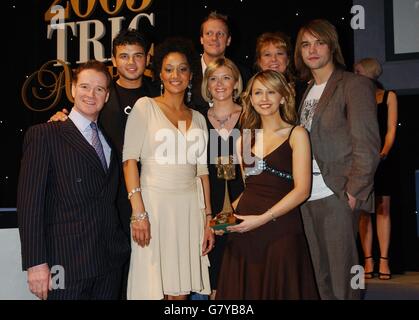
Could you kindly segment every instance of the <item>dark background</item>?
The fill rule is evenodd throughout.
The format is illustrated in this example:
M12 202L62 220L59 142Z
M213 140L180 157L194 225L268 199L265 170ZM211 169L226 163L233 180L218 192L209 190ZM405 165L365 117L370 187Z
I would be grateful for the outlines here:
M252 68L256 37L263 32L280 30L289 34L294 41L299 27L305 22L314 18L326 18L336 25L340 35L342 49L348 66L353 65L353 31L350 26L352 1L340 1L338 6L331 8L323 6L316 2L314 6L302 1L278 1L261 5L261 1L249 0L215 0L211 1L193 0L155 0L146 13L155 12L155 28L145 24L140 27L156 44L168 36L181 35L194 39L198 53L202 51L199 39L200 25L203 18L214 9L228 15L232 26L232 42L227 51L227 56ZM26 77L36 71L46 62L56 58L56 40L55 33L51 40L47 40L47 24L43 19L45 11L51 6L53 0L15 0L1 5L11 22L7 24L10 39L5 43L7 58L3 64L4 74L8 75L8 88L4 92L8 101L0 110L0 133L2 144L2 149L6 151L2 157L0 171L0 207L15 207L16 197L16 185L22 140L26 129L31 125L45 121L63 106L72 106L65 98L55 109L41 112L34 112L25 107L22 101L20 92ZM101 10L98 0L96 10L87 20L98 19L103 21L107 32L101 42L105 44L107 58L111 56L110 24L107 20L109 16ZM75 67L78 59L78 41L76 36L68 42L68 56L71 67ZM126 27L135 14L125 9L116 16L127 16L122 26ZM74 15L67 22L84 20ZM81 11L85 11L85 7L81 5ZM109 0L110 5L116 1Z
M326 18L336 26L340 36L340 42L347 66L351 69L354 57L354 34L350 26L352 1L345 0L336 2L322 1L285 1L263 2L255 0L165 0L154 0L153 4L144 12L155 14L155 28L145 23L140 24L140 30L145 31L156 44L167 36L180 35L194 39L198 51L202 52L199 40L199 30L202 19L212 10L216 10L229 16L232 27L232 42L227 51L227 56L252 68L256 37L263 32L280 30L289 34L294 42L299 28L303 23L315 18ZM7 22L3 19L3 29L7 40L3 43L6 53L6 58L2 64L2 76L7 84L3 86L0 113L1 162L0 169L0 208L15 208L17 181L23 136L27 128L34 124L46 121L51 115L64 106L72 106L65 98L55 108L42 112L34 112L25 107L21 98L21 89L26 77L36 71L46 62L56 58L56 37L47 40L47 24L44 20L44 14L53 0L14 0L1 3L3 15L7 15ZM390 251L393 271L419 270L419 244L416 224L414 170L418 168L419 141L418 130L416 122L419 117L419 95L399 96L399 125L394 151L396 158L394 192L392 207L392 239ZM97 19L103 21L107 32L101 42L106 44L106 57L110 57L111 53L110 25L109 16L102 11L98 0L94 13L87 20ZM68 42L68 56L71 67L75 67L78 56L78 41L76 36ZM9 227L15 225L15 214L0 213L0 227ZM122 23L122 27L126 27L135 14L124 8L117 16L124 16L129 20ZM74 15L65 22L84 20ZM85 1L79 1L83 12ZM109 5L115 4L115 0L108 0Z

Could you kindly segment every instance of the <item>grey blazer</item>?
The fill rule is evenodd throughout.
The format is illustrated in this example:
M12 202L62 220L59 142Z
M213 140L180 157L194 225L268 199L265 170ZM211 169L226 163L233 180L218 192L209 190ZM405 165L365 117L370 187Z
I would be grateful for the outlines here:
M340 199L347 201L346 191L357 199L356 208L371 212L374 208L373 189L374 175L379 161L380 141L377 118L374 84L368 79L340 69L336 69L331 76L320 99L313 117L310 135L313 155L317 161L326 184ZM299 108L300 114L305 98L315 82L312 81L306 91Z

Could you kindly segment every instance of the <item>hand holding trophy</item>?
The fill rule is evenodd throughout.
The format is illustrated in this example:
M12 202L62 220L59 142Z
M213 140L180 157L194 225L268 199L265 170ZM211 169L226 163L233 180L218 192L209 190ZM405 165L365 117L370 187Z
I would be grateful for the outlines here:
M225 180L225 191L224 202L222 210L212 219L210 223L210 227L213 228L219 235L218 231L223 231L220 233L227 233L227 226L233 225L237 223L234 214L233 216L234 211L232 207L229 195L228 186L228 181L236 178L235 166L233 156L227 156L223 157L216 157L217 178Z

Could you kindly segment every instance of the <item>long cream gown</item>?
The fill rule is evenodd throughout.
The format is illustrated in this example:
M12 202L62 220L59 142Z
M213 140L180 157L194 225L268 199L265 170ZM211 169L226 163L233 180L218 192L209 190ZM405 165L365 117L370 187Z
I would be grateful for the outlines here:
M161 299L166 295L181 295L197 292L203 294L210 294L208 256L201 256L205 222L204 202L202 186L199 176L208 174L206 163L206 151L208 136L205 118L199 113L193 110L192 123L185 135L171 123L153 99L145 97L137 101L130 114L126 125L123 160L134 159L141 162L141 182L142 196L151 226L151 240L149 246L142 248L131 239L132 248L127 293L127 299ZM183 133L186 128L186 123L180 123Z

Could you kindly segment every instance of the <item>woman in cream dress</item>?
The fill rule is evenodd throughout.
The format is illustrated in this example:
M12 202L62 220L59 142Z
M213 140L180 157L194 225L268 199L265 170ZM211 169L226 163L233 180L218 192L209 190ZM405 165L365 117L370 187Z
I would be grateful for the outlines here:
M138 100L129 116L126 128L123 155L125 179L132 207L132 248L127 295L128 299L185 299L191 291L209 295L210 291L208 270L209 264L207 254L213 247L214 237L209 226L211 215L208 172L206 162L206 151L208 136L205 118L200 114L185 106L184 97L191 79L194 62L194 54L191 45L183 39L168 39L157 48L155 57L156 71L160 76L164 93L155 99L145 97ZM137 161L141 161L141 177L138 172Z

